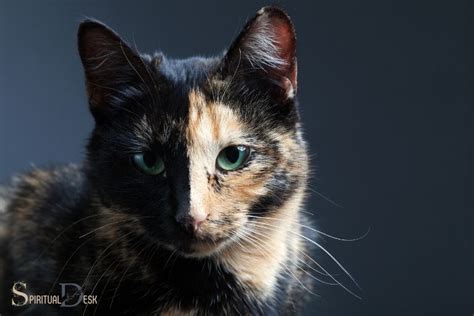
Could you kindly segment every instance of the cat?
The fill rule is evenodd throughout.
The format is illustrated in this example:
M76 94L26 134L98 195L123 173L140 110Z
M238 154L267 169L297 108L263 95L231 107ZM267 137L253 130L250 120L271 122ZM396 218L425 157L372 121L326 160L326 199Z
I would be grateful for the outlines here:
M4 210L3 281L2 309L10 314L35 315L107 314L122 315L292 315L299 312L313 286L312 279L299 267L307 262L308 246L301 229L307 221L302 211L307 189L309 161L306 142L303 138L296 96L297 80L296 37L294 27L288 15L278 7L263 7L246 25L224 54L213 58L194 57L182 60L171 59L158 52L153 55L140 54L107 26L95 20L83 20L78 31L78 47L85 74L89 107L95 122L84 164L33 170L16 178L11 192L7 194ZM20 304L24 297L17 292L39 295L62 294L60 284L75 283L84 294L96 295L97 302L69 307L35 304L12 306L10 300ZM18 281L15 293L11 296L13 284Z

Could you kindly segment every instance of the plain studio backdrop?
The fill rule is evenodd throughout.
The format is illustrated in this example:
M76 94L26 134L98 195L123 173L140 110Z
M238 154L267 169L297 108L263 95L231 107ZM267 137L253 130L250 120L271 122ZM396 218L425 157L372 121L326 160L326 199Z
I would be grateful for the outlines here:
M306 136L311 150L314 173L307 209L320 230L345 238L361 236L370 228L369 234L360 241L343 242L326 239L319 240L349 271L363 289L358 291L330 259L321 252L314 253L317 260L340 277L340 281L362 297L357 299L338 286L317 284L312 300L305 310L306 315L468 315L474 314L473 205L473 116L472 105L473 12L472 1L348 1L291 1L279 3L292 17L298 34L298 92ZM80 162L84 155L83 147L93 124L86 102L83 73L76 49L76 32L79 21L85 17L93 17L105 22L144 52L162 51L173 57L208 56L222 52L231 43L245 21L267 2L179 1L0 1L0 181L5 184L15 174L30 167L69 162Z

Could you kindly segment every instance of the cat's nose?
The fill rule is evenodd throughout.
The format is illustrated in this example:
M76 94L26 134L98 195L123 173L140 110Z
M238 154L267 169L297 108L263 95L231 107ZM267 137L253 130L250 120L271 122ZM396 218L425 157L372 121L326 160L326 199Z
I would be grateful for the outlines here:
M201 225L207 218L207 215L206 217L201 219L195 218L192 219L192 228L194 232L197 232L199 229Z
M191 233L196 233L199 229L201 227L202 223L206 221L208 214L203 212L199 212L201 213L191 214L187 214L184 216L178 216L176 217L176 221L186 230Z

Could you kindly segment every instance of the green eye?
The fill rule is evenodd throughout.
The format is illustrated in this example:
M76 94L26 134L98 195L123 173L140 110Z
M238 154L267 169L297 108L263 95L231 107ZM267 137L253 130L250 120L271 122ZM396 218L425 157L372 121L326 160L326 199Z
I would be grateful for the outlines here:
M148 152L138 153L133 156L133 160L136 166L143 172L150 175L157 175L162 173L165 169L164 161L161 157L152 152L146 151Z
M236 146L230 146L223 149L219 154L217 158L217 167L222 170L229 171L235 170L242 166L246 162L248 158L251 150L247 147L242 145Z

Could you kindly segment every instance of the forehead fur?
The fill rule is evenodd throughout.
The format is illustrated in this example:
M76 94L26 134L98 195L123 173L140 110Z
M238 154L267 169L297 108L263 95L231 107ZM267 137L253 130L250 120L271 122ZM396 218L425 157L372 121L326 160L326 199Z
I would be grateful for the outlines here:
M239 116L237 112L230 107L220 102L208 102L202 92L192 89L189 94L189 114L187 134L186 136L189 144L195 150L200 147L203 148L210 146L207 150L212 150L212 147L234 145L239 144L244 141L246 126Z

